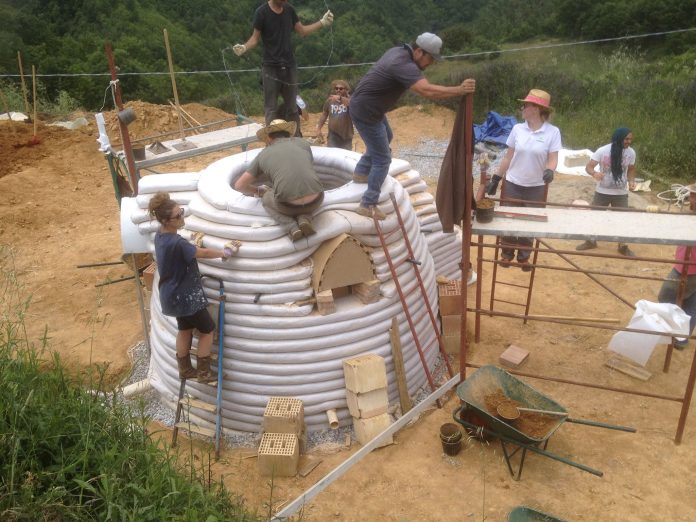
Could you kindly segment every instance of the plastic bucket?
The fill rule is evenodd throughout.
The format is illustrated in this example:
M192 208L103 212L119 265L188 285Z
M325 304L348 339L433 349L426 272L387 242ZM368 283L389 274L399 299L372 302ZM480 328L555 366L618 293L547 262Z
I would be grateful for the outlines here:
M453 456L457 455L461 449L462 437L462 433L458 426L452 423L445 423L440 428L440 438L443 450L446 455Z

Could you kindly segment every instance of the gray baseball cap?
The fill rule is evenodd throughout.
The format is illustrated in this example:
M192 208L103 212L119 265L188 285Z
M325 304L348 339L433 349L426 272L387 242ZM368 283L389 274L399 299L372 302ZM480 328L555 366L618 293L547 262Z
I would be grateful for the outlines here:
M442 59L440 52L442 44L442 40L436 35L432 33L426 32L417 37L415 44L424 51L431 55L437 61L441 61Z

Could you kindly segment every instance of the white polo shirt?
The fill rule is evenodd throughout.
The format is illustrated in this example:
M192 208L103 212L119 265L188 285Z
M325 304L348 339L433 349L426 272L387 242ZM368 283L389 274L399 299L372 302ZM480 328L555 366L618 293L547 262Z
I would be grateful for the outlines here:
M517 185L529 187L534 186L540 186L544 184L542 177L545 168L549 153L560 151L562 147L560 129L545 121L539 130L532 131L525 121L514 126L506 142L507 146L514 149L514 154L506 175L507 180Z

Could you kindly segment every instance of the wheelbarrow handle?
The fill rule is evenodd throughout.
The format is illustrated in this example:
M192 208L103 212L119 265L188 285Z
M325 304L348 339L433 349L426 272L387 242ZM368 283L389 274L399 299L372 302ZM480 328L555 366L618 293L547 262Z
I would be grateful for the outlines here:
M461 419L459 414L464 407L464 405L453 412L453 417L455 421L467 428L474 430L480 430L483 434L495 437L507 443L513 444L533 452L574 467L599 477L603 477L603 472L577 462L572 461L564 457L540 448L532 444L528 444L512 439L494 431L481 426L477 426Z
M618 425L614 425L596 421L592 421L583 419L571 418L570 417L565 419L565 422L569 422L574 423L591 426L634 433L638 431L636 428Z

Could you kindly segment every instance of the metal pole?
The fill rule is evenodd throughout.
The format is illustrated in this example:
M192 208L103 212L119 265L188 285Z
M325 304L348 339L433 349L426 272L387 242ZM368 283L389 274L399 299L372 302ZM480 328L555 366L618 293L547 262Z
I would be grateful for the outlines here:
M584 274L603 288L608 292L628 306L633 309L635 309L635 306L612 290L606 285L600 281L595 277L588 273ZM583 270L579 266L564 255L556 251L555 253L562 259L572 266L581 271ZM539 242L551 251L555 250L547 243L540 239Z
M677 430L675 437L675 443L680 444L681 442L688 414L696 380L696 351L693 358L681 409ZM681 307L686 281L687 272L688 272L686 263L682 263L682 272L680 280L680 286L677 297L677 302ZM687 247L685 254L684 261L689 262L692 251L692 247ZM672 342L669 346L670 354L672 347Z

